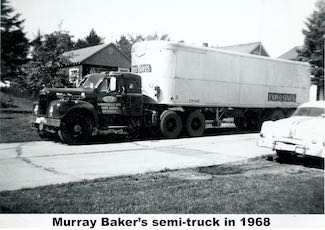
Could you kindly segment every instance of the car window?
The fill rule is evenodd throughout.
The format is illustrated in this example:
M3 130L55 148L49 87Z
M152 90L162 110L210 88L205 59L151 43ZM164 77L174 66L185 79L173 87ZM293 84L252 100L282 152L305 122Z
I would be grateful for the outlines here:
M300 107L302 108L298 108L294 113L293 116L310 116L314 117L321 116L323 113L324 115L324 108L310 107Z

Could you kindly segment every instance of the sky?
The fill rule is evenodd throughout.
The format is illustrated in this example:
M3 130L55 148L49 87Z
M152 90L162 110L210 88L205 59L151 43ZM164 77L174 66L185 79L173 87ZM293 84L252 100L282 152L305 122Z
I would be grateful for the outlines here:
M254 42L261 41L271 57L277 57L295 46L303 44L304 37L301 30L305 27L306 18L310 16L315 8L315 0L90 0L8 0L25 21L24 29L29 39L34 38L38 30L42 33L51 33L58 29L61 23L61 29L68 31L74 36L73 40L87 36L93 27L99 36L105 37L105 43L115 42L121 35L134 34L148 35L156 32L160 34L167 33L173 42L183 40L188 44L200 45L207 42L211 46L221 46Z

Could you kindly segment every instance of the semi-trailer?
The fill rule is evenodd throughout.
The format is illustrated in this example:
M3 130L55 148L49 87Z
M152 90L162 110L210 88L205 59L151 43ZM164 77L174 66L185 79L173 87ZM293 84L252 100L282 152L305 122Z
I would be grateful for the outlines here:
M90 136L102 133L145 133L149 130L158 131L168 138L177 138L183 130L190 136L201 136L205 129L207 122L219 127L224 118L232 117L237 127L241 129L258 129L264 120L274 120L289 116L297 106L307 101L309 97L310 77L310 67L307 63L277 59L233 52L215 48L201 47L163 41L148 41L136 43L132 48L132 73L104 73L87 75L78 89L44 89L40 94L40 99L34 108L34 125L42 136L48 133L58 134L64 142L86 142Z

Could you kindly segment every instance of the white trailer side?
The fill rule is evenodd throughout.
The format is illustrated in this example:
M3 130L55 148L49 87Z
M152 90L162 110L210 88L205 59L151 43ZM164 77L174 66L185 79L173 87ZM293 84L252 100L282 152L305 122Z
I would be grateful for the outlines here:
M210 107L264 108L294 108L308 100L309 96L310 79L309 66L307 63L275 59L253 55L249 55L211 48L190 46L178 43L159 41L139 42L133 46L132 61L133 71L142 76L142 82L143 92L161 104L187 106ZM159 91L157 95L157 88Z

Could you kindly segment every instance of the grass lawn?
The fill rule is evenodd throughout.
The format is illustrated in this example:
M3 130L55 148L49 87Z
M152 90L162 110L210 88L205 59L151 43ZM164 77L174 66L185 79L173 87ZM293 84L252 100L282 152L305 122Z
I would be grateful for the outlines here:
M219 166L141 174L133 176L127 176L101 179L56 185L13 191L5 191L0 193L0 203L2 212L23 213L199 213L266 214L273 214L324 213L324 173L322 169L309 168L299 165L280 164L276 162L261 159L242 164L231 164Z
M33 100L26 98L22 98L11 95L7 93L1 92L0 91L1 105L6 104L11 107L8 108L13 108L30 111L32 110L33 102Z
M5 112L7 113L0 113L0 143L20 142L33 141L41 140L37 133L34 129L32 129L30 121L31 121L31 114L27 113L9 113Z
M12 107L4 108L0 111L0 143L18 142L35 141L40 139L37 133L32 129L30 121L31 121L31 113L20 113L23 111L31 111L32 109L33 101L29 99L16 97L0 91L1 103L10 101L9 105L10 104L14 105Z

